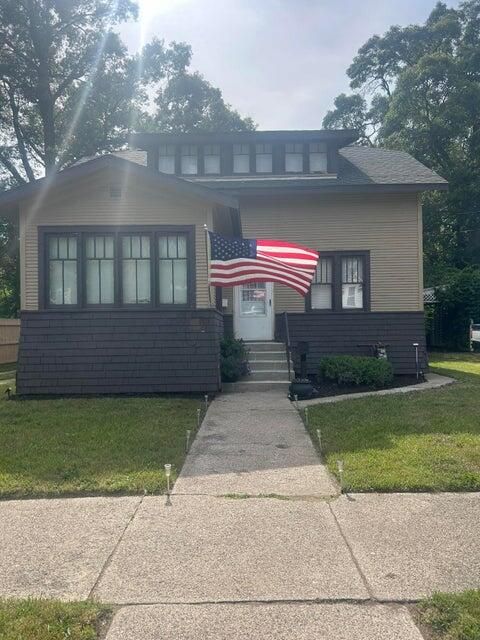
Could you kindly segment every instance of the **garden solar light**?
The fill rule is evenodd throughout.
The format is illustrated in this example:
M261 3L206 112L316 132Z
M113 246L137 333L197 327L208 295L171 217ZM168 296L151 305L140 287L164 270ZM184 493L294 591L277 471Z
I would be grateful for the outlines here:
M170 482L171 468L171 464L166 464L164 465L165 471L165 473L167 481L167 492L169 495L170 491Z
M305 421L305 423L307 427L309 426L309 422L308 407L306 407L304 411Z
M186 430L186 452L188 452L189 448L189 443L191 434L191 430Z
M208 394L205 394L204 398L205 400L205 411L209 410L208 409Z
M200 426L201 416L201 408L197 408L197 430Z
M337 467L340 478L340 485L341 493L343 493L343 479L344 465L343 460L337 460Z
M321 433L320 428L317 428L316 432L319 446L320 452L322 448L321 436Z

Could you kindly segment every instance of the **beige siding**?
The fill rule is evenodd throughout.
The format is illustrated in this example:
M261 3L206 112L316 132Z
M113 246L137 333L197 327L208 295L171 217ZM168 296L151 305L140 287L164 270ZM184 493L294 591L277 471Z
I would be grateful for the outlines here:
M204 224L212 224L212 215L211 208L208 204L187 198L176 193L169 193L139 182L138 178L132 179L125 177L122 186L122 198L114 198L110 197L110 187L112 183L118 184L118 177L104 173L77 181L74 185L67 188L58 188L47 197L26 204L21 208L20 228L22 259L21 277L22 291L22 309L35 311L38 307L38 226L53 225L125 225L196 224L196 292L197 308L209 307Z
M241 214L244 237L274 238L299 242L320 251L369 250L371 263L371 311L414 311L423 309L422 280L421 213L416 194L386 194L382 195L328 195L305 198L280 198L246 199L241 201ZM304 310L304 299L294 291L282 285L275 285L274 301L276 312Z

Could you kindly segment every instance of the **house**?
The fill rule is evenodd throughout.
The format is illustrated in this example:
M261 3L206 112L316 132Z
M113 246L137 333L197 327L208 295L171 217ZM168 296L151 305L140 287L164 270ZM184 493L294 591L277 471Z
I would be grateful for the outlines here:
M383 343L397 374L411 374L416 370L413 344L418 342L425 367L422 261L422 191L448 188L445 180L404 152L354 146L357 135L351 130L321 130L313 131L274 131L219 134L136 134L129 150L88 159L51 176L0 195L0 214L19 217L21 260L21 332L17 387L19 394L63 394L137 392L215 392L220 388L219 341L225 333L253 341L291 341L297 372L301 361L308 372L315 373L322 354L371 354L377 343ZM283 284L251 283L232 289L213 289L208 286L207 246L204 225L222 235L289 240L319 250L320 258L315 280L306 299Z

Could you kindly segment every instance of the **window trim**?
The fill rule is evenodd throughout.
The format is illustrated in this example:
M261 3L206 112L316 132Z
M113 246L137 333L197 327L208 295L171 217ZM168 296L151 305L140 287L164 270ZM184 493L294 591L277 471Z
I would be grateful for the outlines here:
M196 264L195 225L83 225L75 226L38 226L38 302L39 310L61 312L102 310L107 311L116 310L135 311L159 309L179 310L196 308ZM134 235L137 234L148 234L151 238L151 302L147 304L130 304L122 302L122 284L121 241L122 235ZM157 266L158 252L158 238L162 235L175 235L184 233L187 238L187 304L160 304L159 299ZM85 236L94 235L115 235L114 297L116 301L112 304L104 304L86 305L86 279ZM77 305L53 305L49 303L48 262L48 237L68 235L77 237Z
M311 303L311 290L310 288L305 298L305 311L309 313L320 313L324 314L339 313L363 313L371 311L370 302L371 279L370 266L370 250L357 250L323 251L319 250L320 257L327 258L332 258L332 309L320 309L312 308ZM355 309L351 308L343 308L342 303L342 258L358 257L363 259L364 263L363 302L363 307Z

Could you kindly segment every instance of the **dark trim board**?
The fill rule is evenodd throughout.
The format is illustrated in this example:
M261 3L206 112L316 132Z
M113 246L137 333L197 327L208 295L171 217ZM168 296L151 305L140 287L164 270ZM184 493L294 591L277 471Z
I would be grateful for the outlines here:
M223 317L214 309L192 310L154 310L141 312L116 310L102 311L98 310L65 312L49 311L22 312L17 377L17 394L22 395L65 395L139 393L216 393L221 387L219 365L220 340L223 335Z
M388 357L393 366L395 374L415 374L415 350L412 343L418 342L420 349L420 364L424 371L427 367L424 316L424 312L373 312L355 313L343 311L339 313L288 313L288 324L293 353L295 372L300 373L300 347L306 348L306 366L308 374L317 374L321 357L328 355L372 355L372 346L380 342L386 344ZM275 320L275 335L278 340L285 340L285 314L277 314Z

